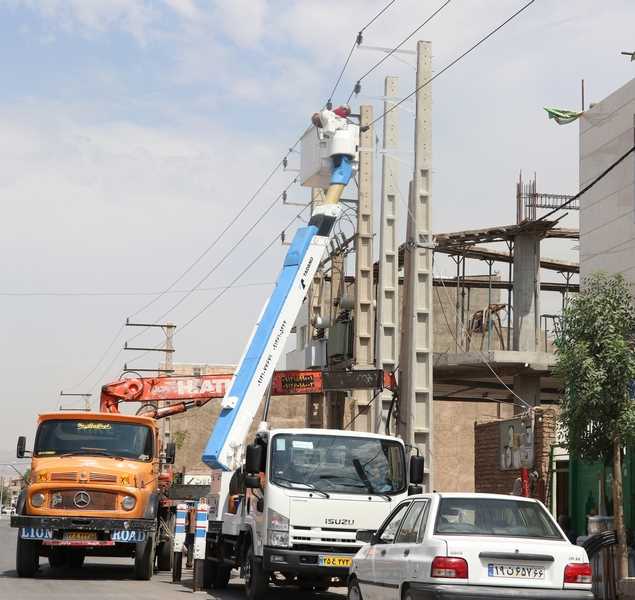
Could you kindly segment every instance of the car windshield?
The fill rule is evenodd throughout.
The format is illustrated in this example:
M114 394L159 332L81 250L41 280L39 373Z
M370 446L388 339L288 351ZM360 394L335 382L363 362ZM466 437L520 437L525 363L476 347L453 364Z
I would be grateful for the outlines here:
M330 493L334 492L358 494L391 494L402 492L406 488L403 446L395 441L373 438L304 434L277 434L272 440L270 480L284 487L288 487L297 485L298 489L307 489L307 486Z
M100 455L143 461L148 461L152 459L153 451L153 439L151 427L143 425L116 421L94 420L48 420L41 423L37 433L35 442L34 455L38 457L57 456L73 454Z
M555 539L563 539L560 533L544 508L539 503L510 499L480 498L467 498L442 498L440 504L437 516L435 533L440 534L500 536Z

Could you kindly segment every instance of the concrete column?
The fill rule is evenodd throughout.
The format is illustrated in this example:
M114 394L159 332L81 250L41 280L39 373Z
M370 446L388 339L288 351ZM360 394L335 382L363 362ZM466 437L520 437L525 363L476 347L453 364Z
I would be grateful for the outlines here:
M513 313L513 350L529 352L539 351L540 334L540 237L537 233L529 232L516 236L514 243L514 254L513 263L514 269L513 296L514 300ZM514 392L529 404L536 405L540 403L540 375L523 374L514 377Z

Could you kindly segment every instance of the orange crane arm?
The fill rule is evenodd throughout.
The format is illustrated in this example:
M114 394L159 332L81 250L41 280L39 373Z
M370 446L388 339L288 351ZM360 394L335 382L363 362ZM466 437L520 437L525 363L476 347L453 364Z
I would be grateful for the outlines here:
M233 374L209 374L198 376L186 376L135 378L123 379L103 386L101 390L100 403L100 412L118 413L120 402L137 402L148 405L142 414L159 419L184 412L192 408L201 406L216 398L223 398L232 380ZM318 370L284 370L274 372L271 389L271 396L308 394L340 389L366 388L371 389L384 388L392 390L396 389L394 374L375 370L363 370L331 372ZM168 406L156 407L159 402L170 402Z

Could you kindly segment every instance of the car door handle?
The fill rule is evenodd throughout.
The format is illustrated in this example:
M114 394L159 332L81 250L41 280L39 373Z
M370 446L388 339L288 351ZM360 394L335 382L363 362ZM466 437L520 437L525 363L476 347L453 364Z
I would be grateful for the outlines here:
M382 555L380 556L385 556L386 552L386 550L382 550L380 554Z
M410 550L409 549L405 549L404 552L404 556L408 556L410 552Z

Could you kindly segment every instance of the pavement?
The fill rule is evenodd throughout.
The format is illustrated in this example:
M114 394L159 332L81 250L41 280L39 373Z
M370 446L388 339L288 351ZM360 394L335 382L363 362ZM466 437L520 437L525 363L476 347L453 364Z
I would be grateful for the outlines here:
M40 558L40 570L34 579L18 579L15 569L15 555L17 530L10 528L8 517L3 514L0 519L0 600L84 600L89 597L98 600L186 600L190 597L196 600L246 600L241 579L234 577L226 590L192 593L192 571L184 570L182 583L172 584L170 572L156 572L151 581L135 581L132 569L132 559L88 557L83 568L76 570L50 570L47 558ZM342 600L346 588L335 588L327 593L303 592L292 588L288 589L274 588L269 595L272 600Z

